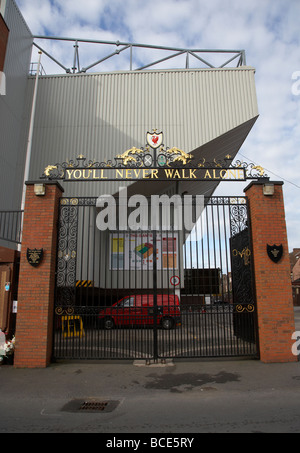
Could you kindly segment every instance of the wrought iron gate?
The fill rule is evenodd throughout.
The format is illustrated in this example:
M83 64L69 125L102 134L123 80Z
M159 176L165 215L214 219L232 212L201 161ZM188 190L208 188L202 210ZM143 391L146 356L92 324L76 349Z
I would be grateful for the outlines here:
M62 198L60 205L55 302L53 358L58 359L133 359L241 356L257 356L256 307L253 288L251 244L247 202L246 197L203 197L203 209L196 213L196 203L192 202L194 228L187 229L183 221L180 228L165 230L161 220L159 230L147 229L132 231L100 231L96 225L98 211L95 198Z

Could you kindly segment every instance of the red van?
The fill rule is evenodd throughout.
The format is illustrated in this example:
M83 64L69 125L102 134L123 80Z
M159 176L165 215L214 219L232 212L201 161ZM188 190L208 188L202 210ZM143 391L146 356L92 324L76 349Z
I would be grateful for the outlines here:
M153 326L154 322L154 298L153 294L145 294L125 297L110 307L106 307L101 310L98 317L103 321L103 325L105 329L109 330L115 327L122 326L135 326L133 325ZM179 300L176 295L158 294L157 297L157 325L162 327L163 329L168 330L173 328L181 323Z

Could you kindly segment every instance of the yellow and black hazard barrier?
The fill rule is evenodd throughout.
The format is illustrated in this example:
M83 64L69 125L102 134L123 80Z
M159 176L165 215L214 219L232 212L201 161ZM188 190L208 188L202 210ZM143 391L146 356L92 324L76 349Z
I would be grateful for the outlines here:
M85 333L83 327L83 322L81 317L79 316L73 315L71 316L62 316L62 333L64 338L71 338L76 337L80 338L84 336Z
M93 281L91 280L77 280L76 285L77 288L84 287L93 287Z

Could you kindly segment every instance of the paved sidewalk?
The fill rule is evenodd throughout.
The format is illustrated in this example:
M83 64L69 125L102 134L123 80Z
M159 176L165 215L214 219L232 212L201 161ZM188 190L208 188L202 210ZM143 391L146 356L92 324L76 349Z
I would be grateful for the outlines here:
M53 364L49 368L32 370L0 366L0 433L14 432L53 433L123 433L129 435L140 433L160 433L160 435L175 434L221 432L231 433L246 432L300 432L300 363L272 364L264 364L255 360L218 359L220 360L178 360L148 365L144 363L128 361L120 362L74 362ZM82 402L109 403L103 411L84 412L78 410Z

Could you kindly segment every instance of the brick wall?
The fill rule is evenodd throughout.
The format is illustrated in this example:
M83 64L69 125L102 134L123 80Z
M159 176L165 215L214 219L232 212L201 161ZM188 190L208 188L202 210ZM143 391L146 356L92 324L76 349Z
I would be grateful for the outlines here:
M34 195L34 185L30 183L27 187L25 208L23 230L18 297L18 309L16 329L16 345L14 365L18 367L35 368L48 366L51 360L55 278L57 227L57 221L59 198L62 193L60 186L56 184L46 185L46 196L38 196ZM44 258L38 267L31 266L27 260L27 248L34 249L44 249Z
M244 190L249 199L253 246L253 255L256 291L259 335L260 357L263 362L283 362L296 361L297 357L292 354L291 349L293 341L291 337L295 330L293 304L290 271L290 265L282 187L282 183L274 183L275 191L273 196L263 196L263 183L252 183ZM283 257L276 265L267 255L267 245L283 245Z

